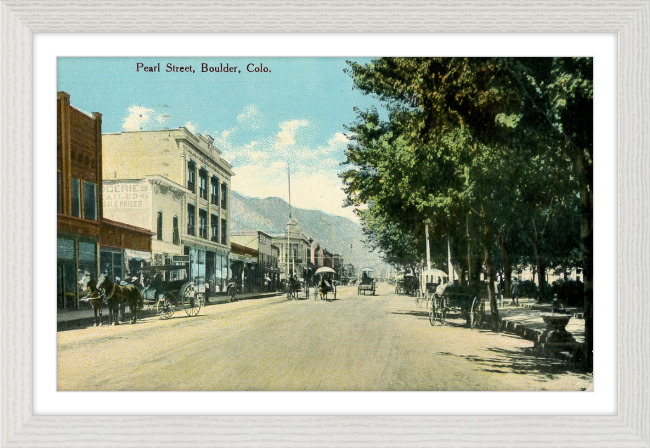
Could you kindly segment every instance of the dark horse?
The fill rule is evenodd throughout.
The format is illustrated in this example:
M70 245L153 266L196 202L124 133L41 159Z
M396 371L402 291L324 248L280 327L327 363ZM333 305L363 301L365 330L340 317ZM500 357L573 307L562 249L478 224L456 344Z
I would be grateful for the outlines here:
M102 309L104 300L104 296L101 291L97 287L97 282L92 279L89 272L85 271L79 282L83 291L89 294L79 301L89 301L93 307L95 322L93 326L102 326Z
M118 313L120 305L124 304L128 304L131 310L131 324L136 323L137 319L137 311L143 307L143 299L139 290L132 284L122 286L114 284L106 274L102 274L98 277L96 288L103 292L107 296L109 307L109 319L112 325L119 324L118 319Z

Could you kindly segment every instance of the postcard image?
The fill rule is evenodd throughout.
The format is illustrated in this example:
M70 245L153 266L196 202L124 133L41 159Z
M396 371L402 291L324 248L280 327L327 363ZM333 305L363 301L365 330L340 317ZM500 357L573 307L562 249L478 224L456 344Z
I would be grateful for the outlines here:
M60 57L57 61L57 391L593 391L593 58L445 58L433 57L263 57Z

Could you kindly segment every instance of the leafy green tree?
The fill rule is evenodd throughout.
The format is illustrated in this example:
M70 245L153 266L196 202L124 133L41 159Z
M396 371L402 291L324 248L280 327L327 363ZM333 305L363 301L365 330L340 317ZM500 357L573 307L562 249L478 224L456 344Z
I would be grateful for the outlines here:
M359 90L378 97L386 107L388 121L381 121L376 111L359 112L359 120L351 128L357 139L348 149L348 164L357 167L346 172L343 177L351 204L382 204L381 210L391 220L397 220L409 210L415 210L418 220L428 219L449 234L466 219L468 210L480 217L484 242L483 247L490 288L490 299L494 323L498 319L493 287L492 248L495 235L500 244L504 261L516 222L538 252L536 257L538 270L545 270L544 238L538 226L546 218L549 222L559 202L558 191L565 187L570 176L578 179L581 200L585 201L584 187L589 184L591 119L590 60L577 60L542 58L521 59L495 58L381 58L367 65L351 64L349 72ZM526 182L544 187L539 192L526 187ZM583 222L583 246L588 244ZM582 206L582 216L588 218L587 207ZM579 118L575 114L582 111L588 112ZM582 247L586 259L590 250Z

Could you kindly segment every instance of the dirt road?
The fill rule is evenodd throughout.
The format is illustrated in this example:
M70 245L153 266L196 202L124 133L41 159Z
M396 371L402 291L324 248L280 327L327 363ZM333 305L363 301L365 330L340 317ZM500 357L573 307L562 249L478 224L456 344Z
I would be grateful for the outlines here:
M566 371L554 361L536 357L532 351L532 343L515 336L465 328L454 324L431 327L424 308L418 308L412 298L393 294L389 285L378 288L378 296L357 296L356 288L341 287L336 301L328 302L312 300L287 301L285 296L210 306L201 310L200 315L191 319L179 310L171 320L163 321L153 316L135 324L58 332L58 390L403 390L583 390L592 388L592 376Z

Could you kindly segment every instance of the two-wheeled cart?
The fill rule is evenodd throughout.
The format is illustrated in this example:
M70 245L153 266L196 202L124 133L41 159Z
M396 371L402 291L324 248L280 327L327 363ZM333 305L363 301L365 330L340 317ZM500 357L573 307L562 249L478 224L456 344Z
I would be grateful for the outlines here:
M358 285L358 295L365 295L368 291L374 296L376 292L376 282L373 276L374 269L370 268L363 268L360 270L361 274Z

